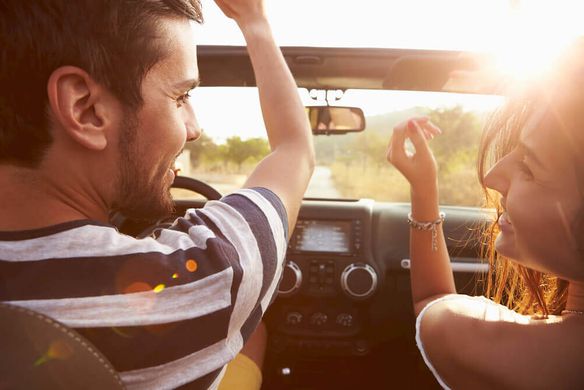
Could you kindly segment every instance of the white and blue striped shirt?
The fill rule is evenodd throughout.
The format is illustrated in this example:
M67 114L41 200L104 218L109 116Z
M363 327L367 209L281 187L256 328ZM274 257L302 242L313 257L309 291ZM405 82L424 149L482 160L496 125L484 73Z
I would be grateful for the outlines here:
M115 227L92 221L76 221L32 231L0 232L0 300L43 313L77 330L103 352L117 370L129 389L168 389L188 384L190 388L207 388L216 386L223 368L240 350L257 325L274 296L281 276L287 241L287 215L279 198L266 188L240 190L217 201L210 201L201 209L189 209L184 217L176 220L171 228L157 231L152 238L138 239L118 233Z

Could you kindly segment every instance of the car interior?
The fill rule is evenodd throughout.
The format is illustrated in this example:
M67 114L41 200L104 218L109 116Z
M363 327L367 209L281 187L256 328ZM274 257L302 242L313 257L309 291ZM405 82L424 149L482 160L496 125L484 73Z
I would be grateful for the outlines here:
M384 157L392 126L412 115L427 115L457 128L451 138L436 146L442 156L453 156L451 165L438 167L448 175L455 166L465 172L453 174L441 189L441 210L445 213L444 230L458 293L475 295L483 293L488 265L482 257L481 233L493 219L493 211L482 207L482 194L475 172L476 152L481 125L486 120L488 111L502 102L498 87L480 71L493 60L464 50L295 46L282 46L282 52L297 84L313 128L317 158L317 170L302 204L295 230L290 233L285 267L277 294L264 319L268 332L268 346L265 357L262 390L277 390L417 388L431 389L440 387L422 360L414 341L415 321L410 290L409 228L407 218L410 209L408 188L393 176ZM199 208L241 186L243 178L258 160L254 156L231 163L197 159L196 151L209 146L201 140L184 153L181 170L174 183L175 213L167 219L156 221L137 221L114 215L112 221L122 233L138 237L149 236L155 229L167 226L189 208ZM204 91L218 90L224 99L219 102L221 112L234 111L242 96L234 91L255 89L254 73L245 46L206 44L197 46L201 84L195 93L195 102L205 101ZM97 351L92 353L96 375L111 375L111 383L120 384ZM451 100L452 96L464 101L489 101L471 119L466 108ZM5 315L18 316L24 327L35 327L35 316L12 312ZM227 136L211 144L219 159ZM470 138L462 136L469 122L479 131ZM422 96L434 96L445 101L441 104L424 103ZM472 200L463 190L471 181L474 186ZM368 104L378 98L384 109L371 109ZM246 134L243 124L239 139L254 138L256 133ZM369 177L369 187L365 189L362 184L365 176ZM325 127L320 127L320 117L328 117ZM226 186L225 175L235 179ZM409 99L414 103L400 104ZM343 115L348 121L341 124Z
M285 268L277 296L264 319L268 329L269 341L263 372L263 389L314 389L411 387L416 388L439 388L421 358L414 342L414 317L409 284L409 231L407 217L410 207L408 202L381 201L371 198L305 197L295 229L290 235ZM285 47L281 49L300 89L321 91L359 89L439 92L444 93L449 86L450 75L460 71L472 71L474 66L462 52L421 50ZM479 207L445 205L441 208L447 215L444 227L458 291L473 295L481 293L488 265L480 257L480 233L493 217L489 211ZM229 46L199 46L199 71L204 75L201 87L254 87L254 76L245 47ZM222 193L192 173L192 177L178 176L175 186L202 194L207 199L218 199ZM148 227L142 222L120 221L120 231L136 236L148 235L153 227L170 222L171 218ZM176 199L176 216L183 215L187 208L204 206L205 199ZM315 127L314 132L335 142L347 133L346 128L339 131L340 136L327 136L336 131L320 132ZM449 93L469 92L459 83L458 89L448 89Z

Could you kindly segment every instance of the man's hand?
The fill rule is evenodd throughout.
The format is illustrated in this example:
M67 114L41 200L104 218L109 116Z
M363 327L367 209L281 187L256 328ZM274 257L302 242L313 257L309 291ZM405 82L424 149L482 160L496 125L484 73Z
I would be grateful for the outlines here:
M259 19L265 19L264 0L215 0L216 3L226 16L233 19L241 26Z
M437 181L437 168L435 159L428 145L427 140L432 138L436 135L441 134L441 130L424 117L410 119L399 124L393 130L393 135L390 141L387 153L387 160L397 168L406 178L409 182L412 188L412 193L418 192L422 193L435 190ZM407 153L405 146L405 142L408 137L414 146L416 153Z

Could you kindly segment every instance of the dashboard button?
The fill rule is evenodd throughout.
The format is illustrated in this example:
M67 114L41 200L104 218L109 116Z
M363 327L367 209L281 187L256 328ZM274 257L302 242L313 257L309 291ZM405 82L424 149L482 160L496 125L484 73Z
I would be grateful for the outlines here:
M362 263L354 263L345 268L341 275L341 289L350 297L357 299L365 299L371 296L376 291L378 282L378 277L376 272L370 265Z
M291 312L287 314L286 319L286 323L290 325L296 325L302 322L303 317L301 313L297 312Z
M302 278L303 280L302 272L298 265L292 261L288 261L284 268L282 280L278 288L278 294L284 297L293 295L299 289L302 284Z
M310 319L310 324L318 326L322 326L326 323L328 319L327 315L321 312L317 312L312 315Z
M336 321L337 324L344 327L351 327L353 324L353 316L349 314L345 313L342 313L337 316Z

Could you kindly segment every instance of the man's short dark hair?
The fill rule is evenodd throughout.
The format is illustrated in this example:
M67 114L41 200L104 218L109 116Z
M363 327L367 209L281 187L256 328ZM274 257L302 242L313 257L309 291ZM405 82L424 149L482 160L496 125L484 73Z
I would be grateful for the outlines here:
M0 164L10 164L35 168L39 164L52 139L47 114L48 101L46 88L48 79L54 70L61 66L70 65L84 69L98 82L104 85L127 106L136 109L142 104L141 83L148 70L167 54L160 39L159 21L161 17L187 18L202 23L201 0L1 0L0 5Z

